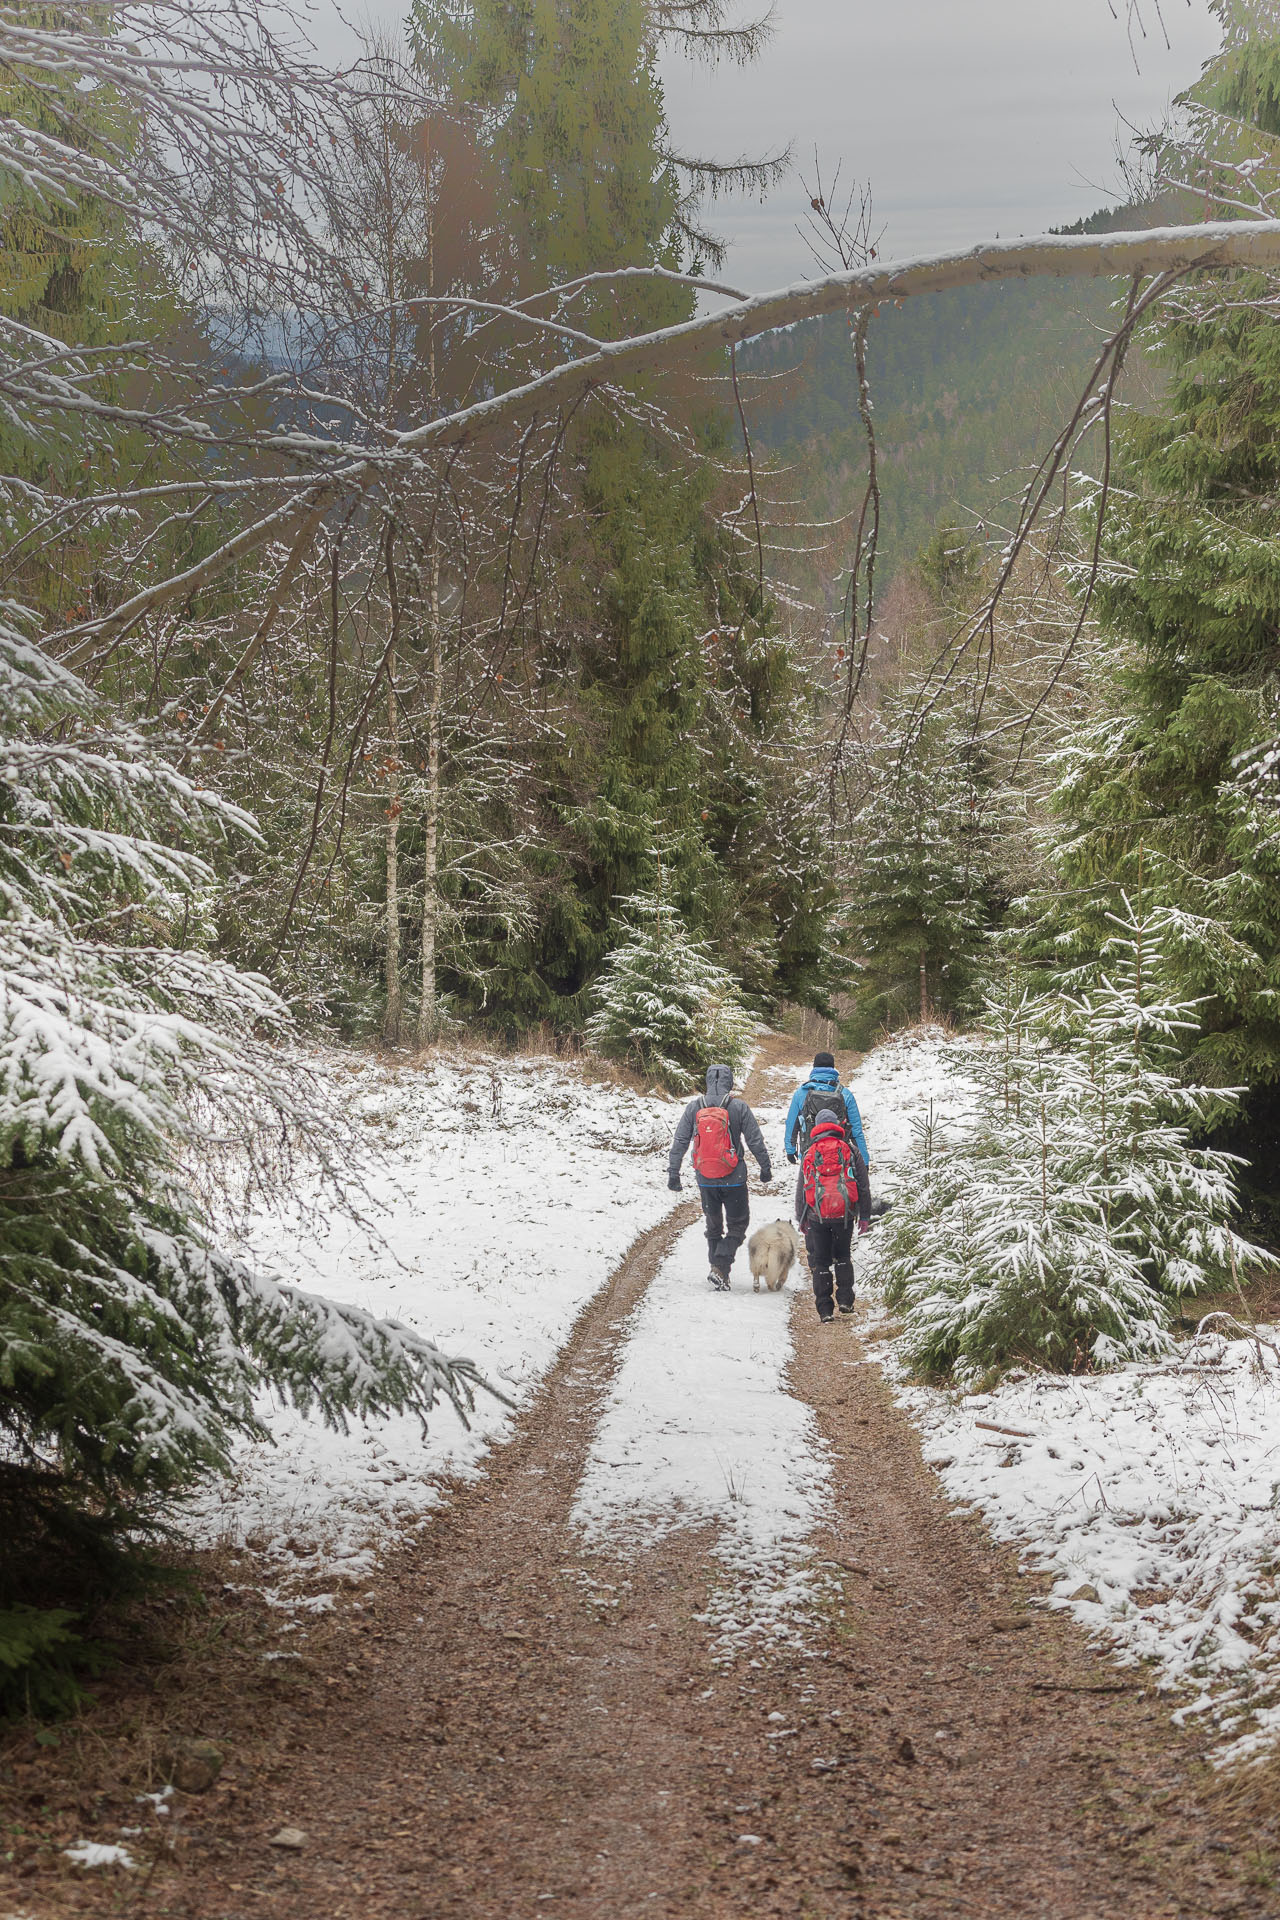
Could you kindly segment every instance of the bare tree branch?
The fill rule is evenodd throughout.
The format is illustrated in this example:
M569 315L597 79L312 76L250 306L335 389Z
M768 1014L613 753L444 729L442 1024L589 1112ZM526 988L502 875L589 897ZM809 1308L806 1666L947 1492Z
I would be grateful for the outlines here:
M1046 277L1116 277L1239 267L1280 267L1280 220L1224 223L1101 235L1045 235L1030 240L1002 241L898 264L876 265L755 296L724 310L648 334L608 343L597 352L551 369L521 386L471 404L399 435L399 450L467 444L492 426L510 424L587 390L677 367L704 351L713 351L823 315L1007 278Z

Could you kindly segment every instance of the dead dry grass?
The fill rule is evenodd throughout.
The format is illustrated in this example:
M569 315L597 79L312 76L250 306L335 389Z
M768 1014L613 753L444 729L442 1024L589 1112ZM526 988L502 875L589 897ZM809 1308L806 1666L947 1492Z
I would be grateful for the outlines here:
M1183 1316L1197 1324L1212 1313L1230 1314L1246 1325L1272 1326L1280 1321L1280 1271L1255 1270L1241 1276L1241 1286L1228 1291L1185 1298L1183 1304Z
M545 1061L576 1072L587 1084L627 1089L641 1096L668 1097L668 1091L629 1065L589 1051L576 1035L566 1034L545 1025L529 1031L509 1043L499 1035L468 1029L453 1030L423 1048L390 1048L378 1043L348 1049L354 1060L375 1062L391 1072L420 1071L438 1063L473 1063L479 1067L512 1060L532 1062Z

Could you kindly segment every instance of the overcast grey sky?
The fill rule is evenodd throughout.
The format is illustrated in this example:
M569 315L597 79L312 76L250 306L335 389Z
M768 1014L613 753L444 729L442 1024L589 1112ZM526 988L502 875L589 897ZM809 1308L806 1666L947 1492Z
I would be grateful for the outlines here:
M798 175L811 173L815 142L827 175L843 160L845 180L870 181L879 221L885 223L884 254L899 257L1065 224L1116 197L1122 118L1145 127L1162 118L1172 95L1191 82L1218 42L1206 0L1162 0L1171 49L1156 32L1140 45L1136 71L1123 20L1113 19L1107 0L777 0L775 36L756 66L710 70L670 58L665 67L669 121L679 150L723 159L794 145L794 173L761 205L750 199L723 201L709 209L709 223L732 241L726 273L751 290L789 283L815 271L794 226L805 204ZM315 18L324 52L341 56L347 43L337 23L334 0L318 0ZM405 13L404 0L356 0L350 14L398 25Z
M796 173L811 175L815 142L827 176L842 159L845 180L870 181L886 254L899 257L1065 224L1115 198L1121 116L1144 127L1162 118L1172 95L1191 82L1219 42L1205 0L1163 0L1171 51L1156 34L1139 45L1137 72L1123 22L1112 17L1106 0L778 0L775 38L755 68L700 71L667 63L668 115L678 144L718 157L793 143L795 173L766 202L726 201L710 210L710 224L733 240L728 269L752 290L797 279L815 271L794 226L805 204Z

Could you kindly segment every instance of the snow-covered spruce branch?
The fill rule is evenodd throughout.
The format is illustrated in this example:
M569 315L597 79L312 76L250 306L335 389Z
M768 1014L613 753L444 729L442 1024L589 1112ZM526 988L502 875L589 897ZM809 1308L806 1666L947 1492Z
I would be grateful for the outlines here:
M276 1283L221 1247L210 1202L225 1219L229 1196L248 1206L295 1184L280 1175L300 1151L314 1183L339 1203L350 1188L352 1153L287 1043L290 1015L266 981L206 953L184 936L202 927L209 882L198 841L242 828L246 817L148 753L145 736L103 723L85 689L10 626L0 625L0 718L9 743L0 763L0 1247L0 1447L20 1463L121 1492L172 1487L226 1463L233 1433L257 1431L253 1395L265 1385L332 1421L398 1410L425 1417L442 1392L465 1419L479 1379L470 1363L450 1360L411 1329ZM224 1141L235 1196L209 1194Z
M1161 1354L1171 1347L1171 1325L1183 1296L1227 1289L1243 1265L1275 1262L1233 1232L1236 1158L1195 1144L1194 1133L1239 1096L1231 1089L1188 1086L1173 1070L1177 1037L1198 1025L1197 1008L1163 989L1166 955L1181 930L1171 910L1140 916L1126 905L1096 968L1075 990L1033 998L1013 986L1003 1001L989 1005L986 1036L965 1048L965 1068L975 1091L969 1112L947 1138L934 1122L924 1128L886 1235L886 1297L904 1315L906 1356L918 1372L971 1386L1016 1363L1072 1372Z
M250 1356L260 1380L304 1411L317 1410L328 1424L342 1428L350 1418L363 1419L407 1412L416 1416L426 1431L427 1417L439 1397L446 1397L465 1426L479 1388L508 1405L507 1397L485 1380L471 1360L445 1357L437 1346L408 1326L273 1280L240 1263L225 1271L219 1282L237 1343Z

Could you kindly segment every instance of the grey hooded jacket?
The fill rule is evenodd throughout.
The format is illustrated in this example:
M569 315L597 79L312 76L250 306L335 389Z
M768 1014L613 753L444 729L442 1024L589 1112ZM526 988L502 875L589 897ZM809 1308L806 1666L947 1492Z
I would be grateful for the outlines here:
M669 1156L669 1178L673 1181L679 1177L682 1163L693 1139L698 1111L704 1105L727 1107L731 1139L738 1158L738 1165L725 1180L709 1181L696 1174L699 1188L716 1188L745 1185L747 1180L747 1169L743 1146L744 1142L758 1164L762 1180L771 1181L772 1173L768 1152L756 1120L749 1106L740 1098L731 1096L734 1075L728 1065L712 1065L706 1073L706 1098L695 1098L686 1108L676 1129Z

